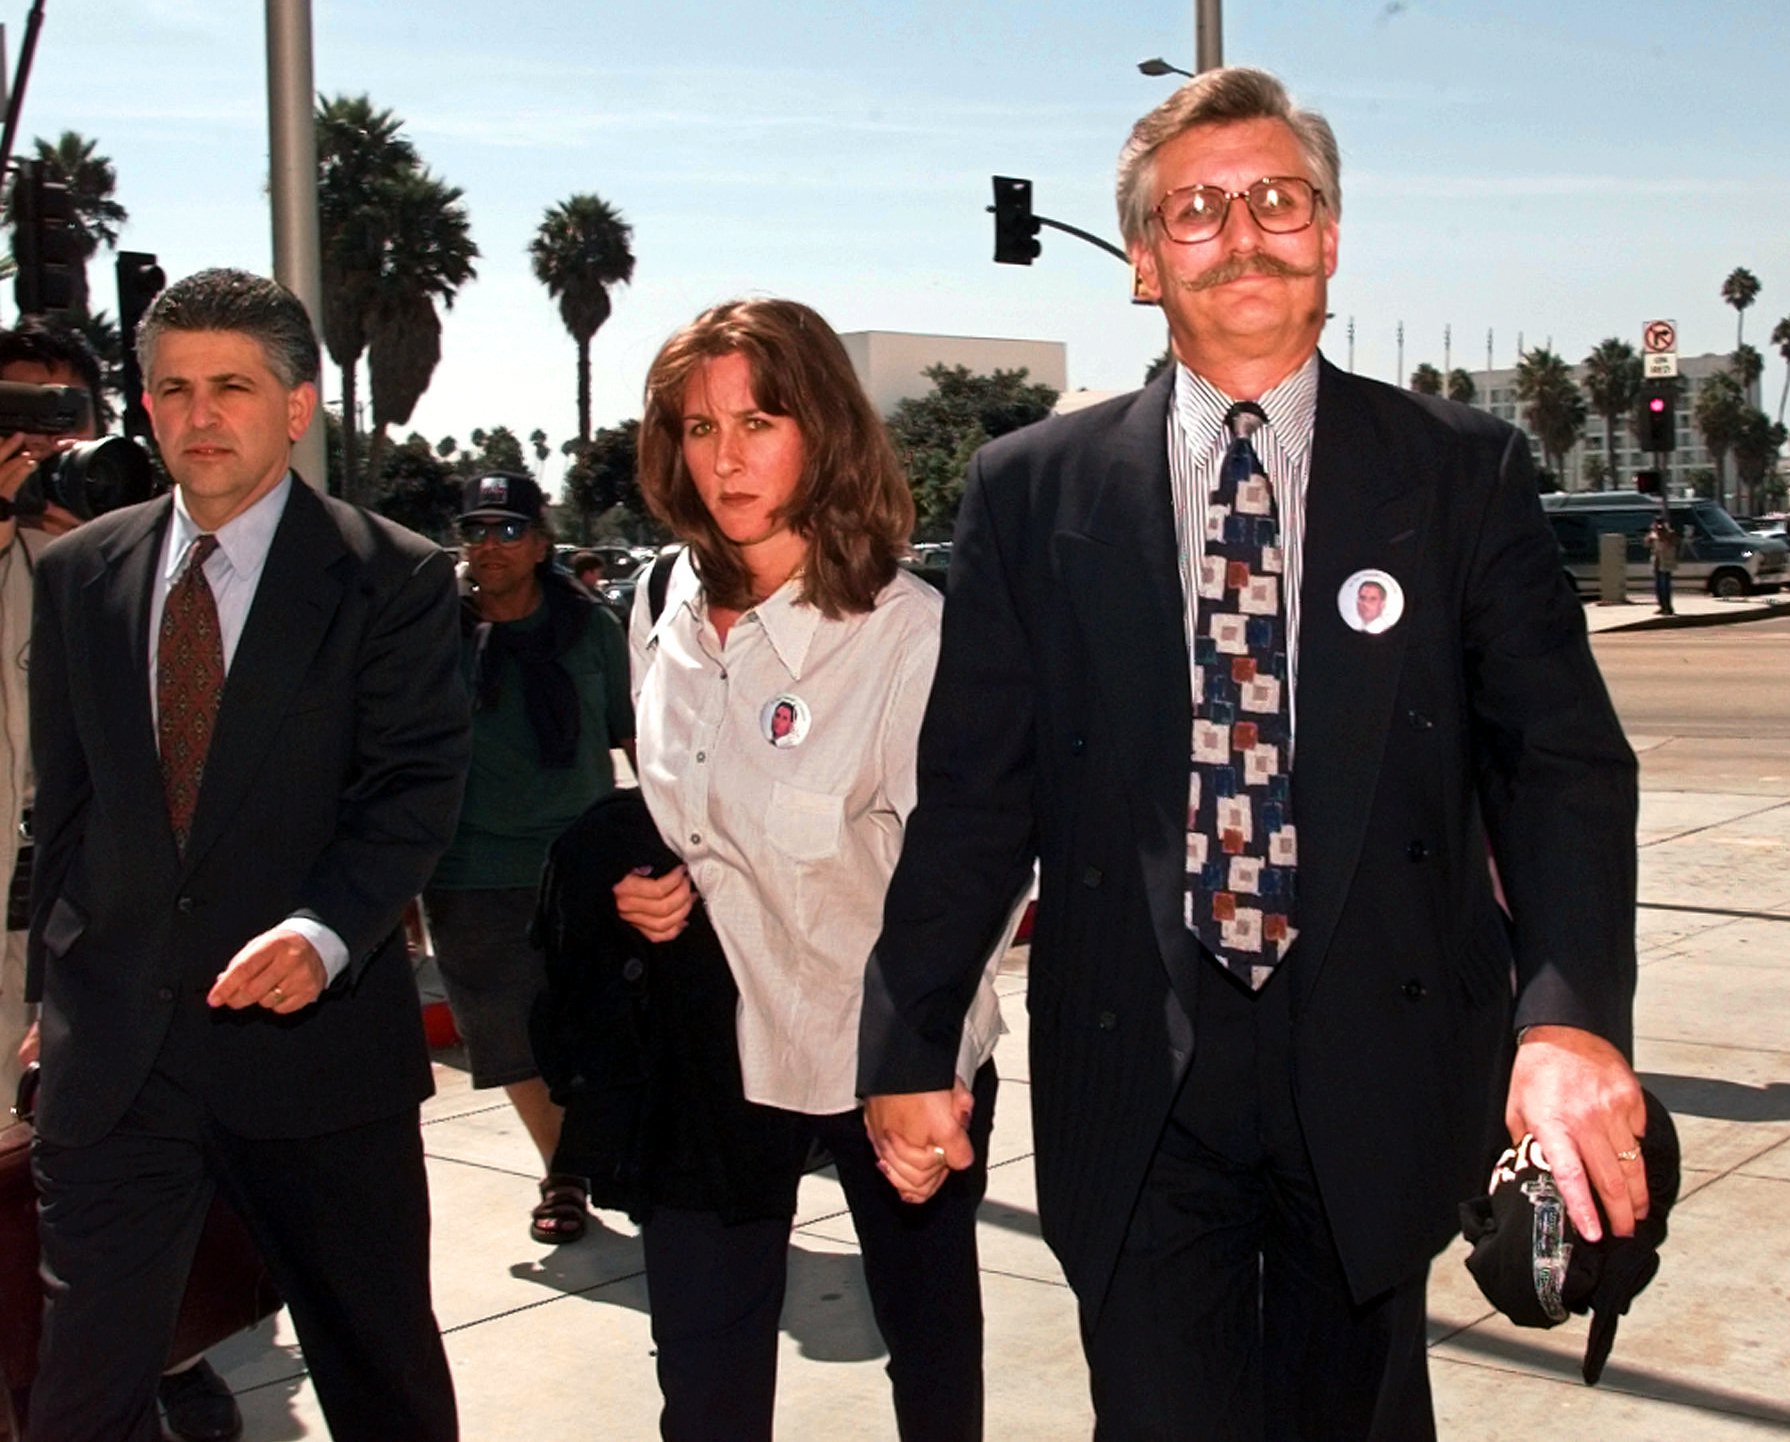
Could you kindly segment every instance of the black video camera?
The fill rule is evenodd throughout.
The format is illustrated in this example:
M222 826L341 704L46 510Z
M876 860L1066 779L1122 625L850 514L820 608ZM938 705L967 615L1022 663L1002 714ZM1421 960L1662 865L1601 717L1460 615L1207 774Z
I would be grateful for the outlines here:
M42 516L48 503L55 503L85 521L120 507L149 499L158 490L152 465L142 447L125 437L105 437L80 443L42 461L20 487L10 506L11 514L23 518ZM81 387L0 381L0 435L19 433L60 436L78 433L89 424L90 397Z

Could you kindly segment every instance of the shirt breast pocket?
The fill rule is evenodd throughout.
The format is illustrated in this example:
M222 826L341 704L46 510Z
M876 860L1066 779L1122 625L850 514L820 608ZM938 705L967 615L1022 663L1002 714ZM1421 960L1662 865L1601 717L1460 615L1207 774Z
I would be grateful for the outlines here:
M793 860L811 862L824 860L836 855L840 848L844 814L844 797L803 790L782 782L774 782L765 819L766 834L775 848Z

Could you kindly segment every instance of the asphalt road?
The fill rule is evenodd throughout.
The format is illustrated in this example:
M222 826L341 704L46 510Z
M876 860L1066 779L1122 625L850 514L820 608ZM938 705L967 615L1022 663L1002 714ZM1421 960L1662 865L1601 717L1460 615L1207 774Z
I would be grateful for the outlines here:
M1726 625L1606 634L1593 638L1593 646L1627 735L1641 759L1644 788L1790 796L1790 618Z

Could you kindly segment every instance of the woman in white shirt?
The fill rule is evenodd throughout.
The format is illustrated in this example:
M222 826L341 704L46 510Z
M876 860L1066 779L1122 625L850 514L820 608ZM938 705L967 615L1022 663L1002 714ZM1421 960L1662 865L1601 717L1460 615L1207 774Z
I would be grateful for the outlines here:
M897 1421L903 1442L982 1436L982 1324L973 1218L986 1184L986 1147L996 1089L990 1055L1000 1027L990 960L960 1046L958 1099L970 1119L974 1152L925 1205L907 1205L878 1171L854 1091L863 976L914 794L915 745L937 655L940 597L897 565L914 523L911 495L882 423L861 389L838 337L815 311L788 300L747 300L716 306L672 337L650 369L640 440L641 488L651 509L683 540L655 619L649 583L638 586L631 630L641 786L661 834L684 864L659 877L629 876L615 889L618 914L653 942L671 942L703 906L738 991L734 1033L713 1043L736 1047L742 1099L730 1098L732 1126L769 1127L762 1151L780 1173L773 1203L745 1209L724 1199L649 1209L643 1234L666 1439L770 1438L789 1227L806 1144L817 1138L831 1151L858 1233L874 1312L888 1347Z

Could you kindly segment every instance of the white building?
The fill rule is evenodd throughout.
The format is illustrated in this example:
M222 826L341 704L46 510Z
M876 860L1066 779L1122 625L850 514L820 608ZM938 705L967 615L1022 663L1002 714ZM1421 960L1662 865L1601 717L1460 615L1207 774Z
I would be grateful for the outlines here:
M841 339L858 377L879 413L887 417L901 399L924 397L932 392L933 384L923 373L933 365L966 366L974 375L1026 369L1028 382L1047 385L1060 392L1067 390L1066 343L1059 342L877 331L842 333Z
M1731 356L1723 353L1680 358L1679 367L1684 380L1678 401L1675 429L1676 449L1666 457L1668 485L1673 490L1686 489L1690 472L1714 469L1714 461L1692 419L1692 407L1699 382L1730 367ZM1516 392L1517 370L1469 371L1479 392L1473 404L1522 429L1529 438L1537 468L1544 464L1540 444L1528 430ZM1587 457L1608 458L1605 446L1606 423L1604 416L1590 409L1583 434L1564 459L1559 485L1566 491L1594 489L1584 467ZM1625 416L1616 421L1615 473L1605 488L1629 489L1636 471L1653 468L1654 456L1638 449ZM1759 386L1756 380L1747 393L1750 405L1760 405ZM1582 365L1572 368L1573 380L1584 390L1585 369ZM1732 482L1732 458L1727 469Z

